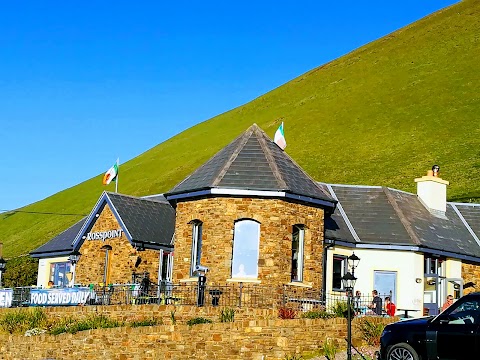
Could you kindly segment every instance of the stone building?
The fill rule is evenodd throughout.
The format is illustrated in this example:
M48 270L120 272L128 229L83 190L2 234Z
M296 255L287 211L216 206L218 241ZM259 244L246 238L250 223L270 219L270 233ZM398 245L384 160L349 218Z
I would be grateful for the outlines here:
M322 257L324 226L324 217L332 213L336 202L257 126L254 125L165 195L166 199L176 208L174 282L197 281L197 265L209 268L208 281L215 283L235 282L250 283L259 283L270 286L284 285L309 287L319 289L322 285Z
M340 278L348 271L347 257L354 252L362 259L354 274L358 278L356 288L367 295L374 289L391 296L399 308L411 309L414 316L421 316L427 307L432 314L437 312L447 294L461 295L477 288L480 271L480 204L450 203L445 200L448 182L440 178L437 170L417 179L417 195L385 187L330 184L316 182L307 174L256 125L252 126L189 176L164 195L154 195L141 198L105 192L101 196L90 215L30 254L40 259L37 286L45 286L50 279L60 286L74 283L129 283L133 273L149 273L151 281L184 284L196 282L201 270L208 269L207 284L249 284L266 287L311 290L311 294L329 293L344 294ZM69 254L79 252L83 255L74 268L68 260Z

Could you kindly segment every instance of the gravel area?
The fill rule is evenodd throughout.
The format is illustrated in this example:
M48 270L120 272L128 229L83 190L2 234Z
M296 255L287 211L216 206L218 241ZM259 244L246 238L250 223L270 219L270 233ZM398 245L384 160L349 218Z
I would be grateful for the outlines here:
M368 346L364 346L359 349L359 350L364 356L367 360L371 360L369 359L375 360L375 351L378 351L378 347ZM341 351L336 354L335 360L346 360L347 358L347 354L346 349L345 351ZM353 349L352 352L352 359L358 360L362 360L362 356L361 358ZM310 359L313 360L326 360L326 356L320 356Z

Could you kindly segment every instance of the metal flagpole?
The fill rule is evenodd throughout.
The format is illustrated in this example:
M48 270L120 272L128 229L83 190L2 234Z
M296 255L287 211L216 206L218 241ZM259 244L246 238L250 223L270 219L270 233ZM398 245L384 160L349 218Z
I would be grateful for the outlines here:
M119 171L119 158L117 158L117 175L115 181L116 184L115 193L118 193L118 187Z

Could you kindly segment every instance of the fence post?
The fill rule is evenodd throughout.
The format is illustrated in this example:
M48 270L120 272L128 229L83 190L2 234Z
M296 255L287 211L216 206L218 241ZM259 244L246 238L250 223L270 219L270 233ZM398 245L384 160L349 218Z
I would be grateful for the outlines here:
M286 305L286 285L283 285L282 301L282 307L285 307Z

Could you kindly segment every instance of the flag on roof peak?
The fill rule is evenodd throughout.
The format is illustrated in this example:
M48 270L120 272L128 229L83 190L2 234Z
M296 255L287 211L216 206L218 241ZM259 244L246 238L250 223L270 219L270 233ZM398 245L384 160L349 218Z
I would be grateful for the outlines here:
M283 151L287 145L286 142L284 134L284 128L283 121L275 133L274 140L275 144L277 144Z
M103 185L107 185L110 184L111 181L115 181L118 175L119 169L118 171L119 164L119 160L117 159L116 163L104 174L103 181Z

